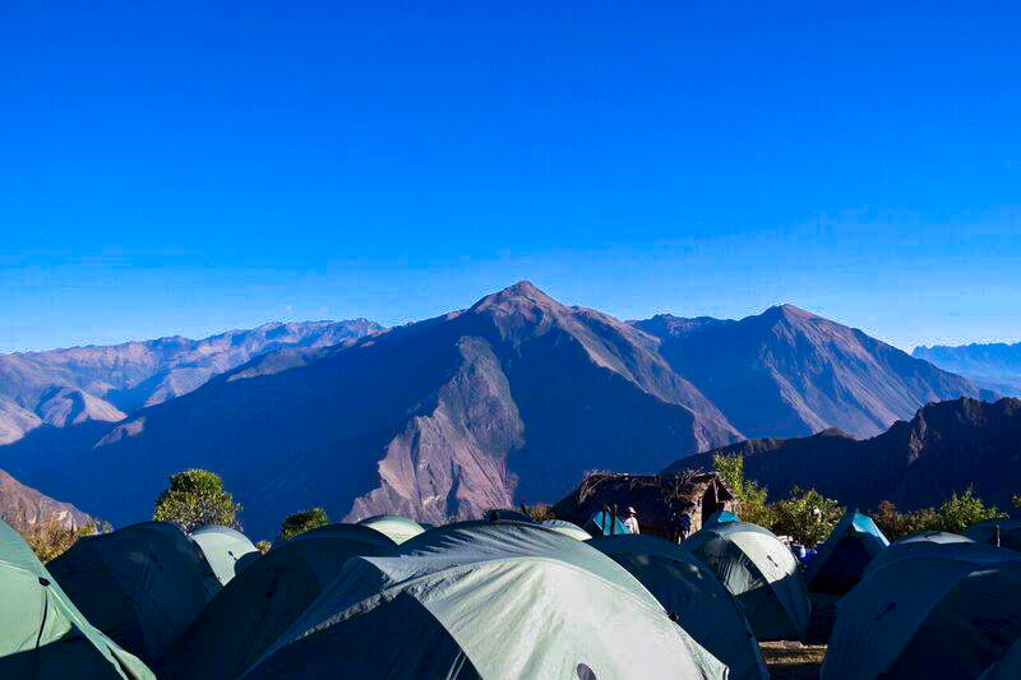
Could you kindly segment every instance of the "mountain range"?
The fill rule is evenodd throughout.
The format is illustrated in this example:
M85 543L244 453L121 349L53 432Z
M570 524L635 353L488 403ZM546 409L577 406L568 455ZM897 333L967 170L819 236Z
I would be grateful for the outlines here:
M915 348L912 355L917 358L923 359L946 370L963 375L976 384L1009 396L1021 396L1021 342L1013 344L998 343L972 344L961 346L920 346Z
M178 336L107 346L93 346L0 355L0 445L14 442L36 427L46 424L61 427L82 423L87 420L114 422L124 419L127 413L185 394L199 387L211 377L241 365L261 354L283 347L318 347L337 344L381 329L378 325L364 319L335 322L272 323L248 330L234 330L199 340L192 340Z
M903 510L939 505L954 491L961 492L971 485L983 500L1010 509L1012 495L1021 492L1021 399L1006 398L993 403L964 398L925 405L908 421L897 421L884 434L862 441L833 428L804 438L769 438L750 440L678 460L663 472L711 467L716 454L744 456L745 476L766 486L774 500L786 494L791 487L814 488L828 496L863 509L875 508L881 500L890 500Z
M121 387L102 377L98 388L80 380L62 387L94 396L126 416L99 412L83 398L81 407L61 410L60 427L39 428L0 450L0 465L24 482L117 524L143 519L171 473L191 466L217 471L245 505L244 520L255 536L271 536L283 515L315 505L324 505L332 517L350 520L390 511L433 522L520 502L557 499L591 468L652 473L677 458L765 434L790 438L836 426L860 436L873 436L931 401L996 395L860 332L786 304L738 321L668 316L628 323L592 309L563 305L523 281L459 311L383 331L365 321L338 343L315 340L257 351L248 361L213 376L174 392L154 388L173 383L165 368ZM40 398L52 386L36 386ZM31 412L40 419L38 398Z

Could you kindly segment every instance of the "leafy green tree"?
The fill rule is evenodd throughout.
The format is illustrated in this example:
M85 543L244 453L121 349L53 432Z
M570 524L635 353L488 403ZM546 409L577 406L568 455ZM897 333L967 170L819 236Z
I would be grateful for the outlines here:
M743 460L743 455L732 455L716 454L714 458L714 468L725 485L731 490L738 502L738 513L742 520L763 526L768 527L772 524L773 516L772 509L767 502L768 490L752 480L745 480Z
M176 523L184 532L189 532L198 527L209 524L216 524L230 527L240 530L241 526L238 517L243 505L234 502L232 494L224 489L222 480L219 475L202 469L191 469L171 475L169 488L160 493L154 508L153 520Z
M280 535L280 540L287 540L301 534L329 523L328 517L326 511L320 507L315 507L310 509L305 510L288 515L284 520L281 526Z
M771 528L775 534L791 536L796 542L809 546L815 545L825 540L832 531L844 512L844 508L836 501L825 497L814 489L803 491L794 486L789 497L772 505L772 523Z
M934 508L924 508L910 512L899 512L895 504L889 501L881 501L876 510L868 513L882 532L891 542L907 535L926 530L936 530L939 522Z

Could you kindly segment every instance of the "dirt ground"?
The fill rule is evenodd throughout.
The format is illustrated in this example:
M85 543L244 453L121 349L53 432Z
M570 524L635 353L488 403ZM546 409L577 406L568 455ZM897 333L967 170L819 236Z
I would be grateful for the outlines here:
M820 644L803 644L799 642L762 642L760 645L763 657L768 667L771 680L818 680L819 672L826 649L826 645Z

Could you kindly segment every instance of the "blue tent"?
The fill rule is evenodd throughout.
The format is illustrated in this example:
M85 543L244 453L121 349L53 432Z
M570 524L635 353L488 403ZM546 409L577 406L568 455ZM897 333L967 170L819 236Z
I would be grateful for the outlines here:
M583 528L594 536L605 536L630 534L630 532L619 518L606 511L596 511L589 519Z
M844 595L858 583L872 559L888 546L889 542L871 518L856 511L847 511L828 538L818 549L818 553L811 562L806 573L806 582L810 591L835 595Z
M739 517L734 512L724 509L720 509L713 513L705 522L702 526L709 526L717 524L721 524L740 521Z

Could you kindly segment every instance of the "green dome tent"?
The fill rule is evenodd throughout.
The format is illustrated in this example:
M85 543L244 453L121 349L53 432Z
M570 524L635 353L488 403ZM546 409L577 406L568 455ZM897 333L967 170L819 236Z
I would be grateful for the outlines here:
M571 522L565 520L555 519L550 519L539 523L544 527L549 528L581 541L586 541L592 538L588 532Z
M1004 657L995 663L981 675L979 680L1016 680L1021 677L1021 638L1010 649Z
M630 534L630 532L619 518L607 511L600 510L592 514L583 527L587 532L593 536L605 536Z
M231 528L217 525L208 525L193 531L189 536L200 548L207 562L217 577L221 584L225 585L235 576L239 562L246 555L257 552L256 548L244 534Z
M888 546L889 542L870 517L856 511L847 511L826 540L819 548L805 575L805 581L810 591L830 595L844 595L858 583L870 562Z
M366 526L382 533L392 539L395 543L400 544L426 531L423 526L411 519L395 515L379 515L358 521L359 525Z
M861 583L838 603L836 623L822 670L821 680L852 680L881 677L887 680L933 678L975 679L1005 655L1011 644L1021 636L1021 554L972 543L945 544L922 542L907 546L910 552L877 568L870 568Z
M56 678L74 678L78 680L156 680L154 676L139 659L122 649L89 623L78 610L19 535L4 522L0 520L0 677L21 680L50 680Z
M330 584L350 558L357 555L383 555L396 548L396 543L381 533L365 526L334 524L307 532L280 544L252 562L221 591L178 639L157 670L161 680L221 680L240 677Z
M757 638L764 640L798 640L803 636L810 618L810 599L798 572L798 562L791 552L771 531L750 523L734 522L704 527L684 541L683 546L710 568L728 591L735 595L744 608L749 622Z
M492 509L484 512L483 519L486 521L510 521L534 523L533 519L524 513L513 509Z
M999 546L1021 552L1021 520L999 519L1001 520L987 520L974 525L965 532L966 536L977 542L996 546L998 540Z
M222 587L198 547L176 525L159 522L148 522L127 527L111 533L83 538L47 566L55 579L88 620L126 649L148 662L158 661L165 651Z
M949 543L969 543L973 541L965 536L958 534L933 530L925 530L905 536L895 541L893 545L900 545L918 542Z
M768 674L757 643L740 604L719 582L715 575L685 549L658 537L641 535L595 537L588 543L624 567L650 591L676 622L704 648L729 667L729 680L767 679Z
M244 678L248 680L327 677L384 680L520 680L524 678L603 680L725 678L726 669L669 619L653 596L621 567L586 544L532 523L463 523L430 531L404 544L390 557L352 559L332 585Z

